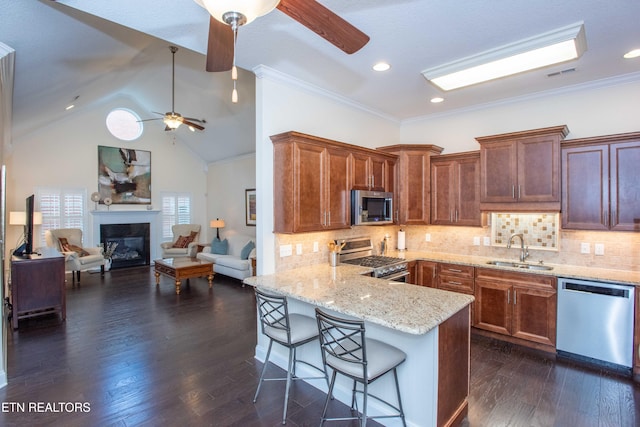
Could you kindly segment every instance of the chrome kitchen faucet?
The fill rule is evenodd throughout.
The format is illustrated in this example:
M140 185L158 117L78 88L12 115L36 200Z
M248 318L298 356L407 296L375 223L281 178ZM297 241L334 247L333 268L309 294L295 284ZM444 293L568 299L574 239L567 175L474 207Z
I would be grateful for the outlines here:
M517 233L519 234L512 234L509 239L507 244L507 248L511 248L512 240L516 237L520 238L521 243L520 258L520 262L525 262L526 258L529 256L528 249L528 245L526 248L524 242L524 237L522 233Z

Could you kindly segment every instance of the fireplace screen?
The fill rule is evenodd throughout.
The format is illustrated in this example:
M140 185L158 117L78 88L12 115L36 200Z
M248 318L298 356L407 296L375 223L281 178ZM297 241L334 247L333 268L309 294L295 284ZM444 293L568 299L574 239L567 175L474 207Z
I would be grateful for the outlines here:
M103 245L113 244L117 244L112 256L112 268L118 268L145 265L150 265L150 254L149 223L135 223L133 224L104 224L100 225L100 229L101 241Z

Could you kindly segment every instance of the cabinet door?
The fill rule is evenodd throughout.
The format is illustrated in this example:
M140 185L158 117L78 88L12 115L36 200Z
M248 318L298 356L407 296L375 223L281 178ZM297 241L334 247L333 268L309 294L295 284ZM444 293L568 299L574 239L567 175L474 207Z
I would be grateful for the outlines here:
M518 175L516 191L516 197L519 202L560 202L560 168L559 164L560 142L558 138L553 136L539 136L518 141L517 152L517 171Z
M585 146L569 147L562 150L562 229L608 230L607 218L609 209L609 156L608 145ZM637 176L637 164L633 174Z
M556 291L549 289L541 289L517 286L514 286L512 295L513 311L513 328L512 335L515 337L554 346L556 342Z
M350 187L348 169L349 171L350 157L348 152L340 149L328 148L326 151L326 173L324 174L326 182L326 202L327 210L325 223L325 228L330 229L340 229L350 227Z
M412 153L410 152L406 154L406 168L408 172L404 177L406 181L403 185L405 200L403 200L403 206L401 209L400 222L407 225L414 224L429 224L429 180L430 170L429 155L422 153Z
M294 168L296 177L293 197L294 203L293 207L294 215L294 232L317 231L323 229L328 208L325 204L325 148L315 145L295 144L294 153Z
M418 261L418 283L419 285L433 288L437 288L437 263L429 261Z
M640 166L640 141L610 144L610 181L611 185L610 196L610 229L614 231L640 231L640 174L638 170Z
M481 194L480 198L482 202L492 202L503 203L516 201L517 165L517 145L512 141L493 143L481 146Z
M385 170L386 162L384 158L380 158L372 156L369 163L370 167L371 185L372 190L379 191L385 191L386 184L385 179L386 175Z
M475 279L475 293L476 299L475 303L474 324L475 327L506 335L511 335L511 318L512 314L511 301L511 286L507 284L503 283L480 279Z
M351 183L353 189L369 190L371 183L371 176L369 170L369 154L354 152L351 155L351 171L352 179Z
M449 225L454 223L455 205L455 180L456 174L455 172L457 163L453 160L449 161L439 161L433 160L431 166L431 224L438 225Z
M454 194L456 209L454 213L455 221L455 225L466 226L481 226L480 197L480 165L479 156L472 158L458 160L455 170L456 176L456 185Z

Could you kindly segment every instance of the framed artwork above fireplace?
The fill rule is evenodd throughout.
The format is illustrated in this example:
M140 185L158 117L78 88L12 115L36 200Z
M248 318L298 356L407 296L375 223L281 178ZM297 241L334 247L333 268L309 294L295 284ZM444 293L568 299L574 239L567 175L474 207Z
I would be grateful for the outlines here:
M151 204L151 151L103 146L98 146L98 191L100 195L100 203L103 204L105 199L110 198L113 204Z

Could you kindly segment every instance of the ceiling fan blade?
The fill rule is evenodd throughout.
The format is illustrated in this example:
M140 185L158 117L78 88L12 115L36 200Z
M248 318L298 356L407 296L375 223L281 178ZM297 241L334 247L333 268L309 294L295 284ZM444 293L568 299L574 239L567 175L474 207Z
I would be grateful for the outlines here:
M187 120L183 120L182 123L187 126L192 127L201 131L205 129L203 126L196 124Z
M158 120L162 120L165 118L155 118L151 119L143 119L136 121L139 122L153 121Z
M213 72L230 71L233 65L233 32L230 26L223 23L210 16L210 21L206 65L206 71Z
M321 4L314 0L281 0L277 7L281 11L292 18L316 33L348 54L354 53L361 49L370 40L370 37Z
M199 119L188 117L183 117L183 119L188 121L202 123L206 123L206 120L204 119Z

